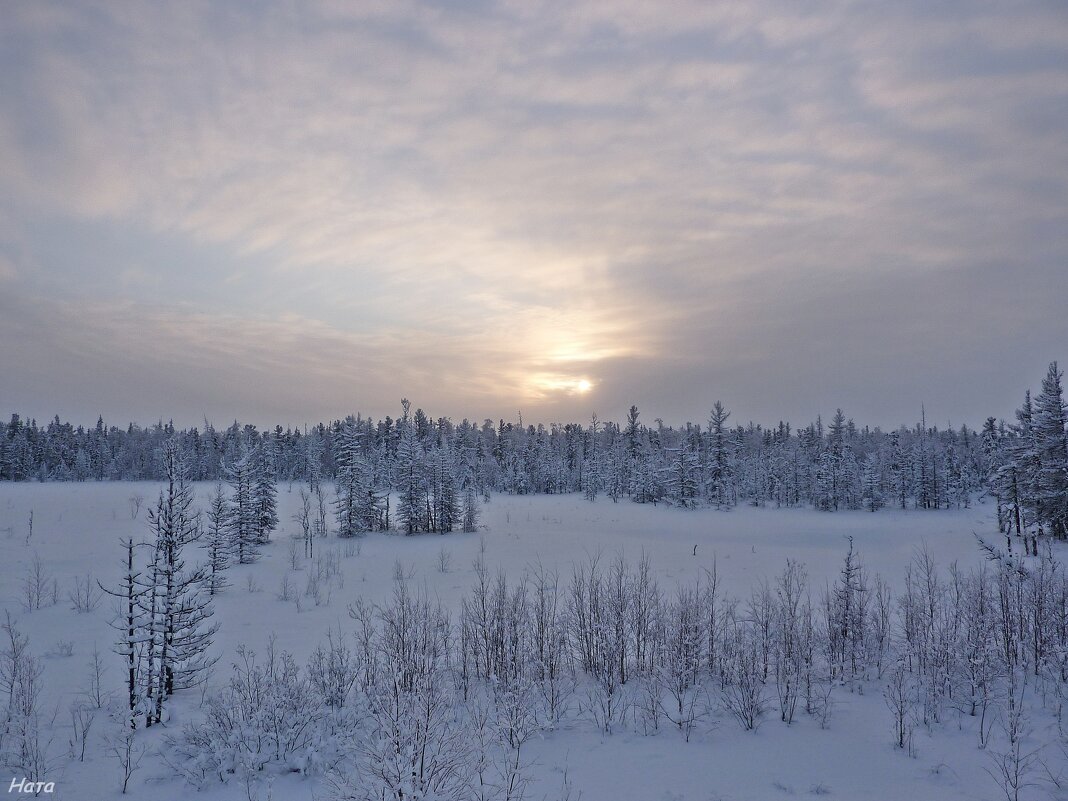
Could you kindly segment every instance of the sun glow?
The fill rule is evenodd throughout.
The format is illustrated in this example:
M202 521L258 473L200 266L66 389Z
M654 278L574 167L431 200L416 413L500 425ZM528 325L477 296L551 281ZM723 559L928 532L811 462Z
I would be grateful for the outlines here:
M529 376L527 384L534 397L544 398L554 395L586 395L594 389L595 385L593 380L583 377L577 377L551 373L540 373Z
M641 333L634 330L631 317L615 309L538 309L519 319L515 327L523 343L527 368L518 370L517 380L527 401L557 401L565 398L594 397L602 383L598 377L604 370L606 363L640 355L644 344Z

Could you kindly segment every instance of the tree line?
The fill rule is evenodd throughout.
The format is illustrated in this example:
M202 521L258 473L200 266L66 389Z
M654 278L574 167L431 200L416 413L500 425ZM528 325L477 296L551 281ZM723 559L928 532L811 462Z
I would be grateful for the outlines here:
M401 525L408 533L470 526L476 498L494 491L515 494L580 492L592 500L601 495L638 502L728 508L738 504L785 507L809 506L820 510L906 508L931 510L966 507L981 493L995 497L1003 530L1013 529L1033 554L1040 534L1068 537L1068 441L1061 373L1053 362L1036 396L1028 393L1013 422L988 417L979 429L931 426L926 420L891 431L858 426L839 409L827 424L820 418L803 427L728 424L731 414L717 401L705 424L647 425L633 405L624 421L526 425L521 422L434 419L402 400L402 416L375 421L358 415L303 430L278 426L268 432L236 422L221 432L211 424L182 430L161 422L149 428L97 425L89 430L56 420L43 427L15 416L0 425L0 480L163 480L165 443L177 441L191 481L222 481L252 451L275 481L336 482L345 494L346 521L338 527L342 533ZM393 494L399 508L388 508Z

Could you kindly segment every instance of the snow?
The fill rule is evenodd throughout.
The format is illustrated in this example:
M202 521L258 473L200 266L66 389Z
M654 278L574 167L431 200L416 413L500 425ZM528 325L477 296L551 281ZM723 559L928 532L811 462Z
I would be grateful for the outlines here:
M621 551L633 562L645 551L662 587L696 580L715 563L727 593L744 598L758 581L774 578L789 557L804 562L814 589L835 578L850 535L869 574L878 573L896 587L917 549L926 548L940 566L976 564L983 558L972 534L993 532L993 508L987 504L957 511L816 512L810 509L684 510L570 496L495 496L485 508L479 533L405 537L375 533L357 541L316 540L318 552L337 551L344 578L323 607L277 600L279 588L290 566L289 541L296 530L297 487L279 487L280 529L258 563L231 567L230 585L217 600L219 662L212 682L224 681L239 644L261 651L270 634L302 664L331 627L353 628L346 607L358 598L381 602L393 592L397 561L412 582L454 610L473 582L472 563L483 549L486 563L514 578L538 562L568 578L573 563L598 554L611 559ZM970 720L953 717L930 734L919 728L916 759L892 747L890 717L877 682L861 694L838 690L828 729L802 714L788 728L772 714L756 732L743 732L731 718L717 718L686 742L675 729L646 737L632 728L604 737L580 720L545 735L531 747L535 779L527 798L558 798L564 772L583 800L704 801L826 796L833 799L996 799L1001 791L984 769L989 760L977 747ZM107 585L120 577L121 537L147 538L145 515L159 488L152 483L106 483L0 483L0 605L17 617L36 654L44 656L45 707L59 707L58 727L65 725L68 706L86 684L87 662L95 643L105 655L109 688L119 695L122 683L121 660L109 651L115 634L106 624L112 610L108 598L90 615L73 612L65 595L88 571ZM66 762L66 730L58 731L55 747L65 763L55 769L56 798L93 800L119 797L119 767L102 752L103 721L96 723L86 763ZM161 801L189 798L193 791L150 754L131 781L128 798ZM25 613L20 603L22 580L36 554L59 583L59 604ZM272 792L276 799L311 799L321 789L318 780L291 775L274 778ZM168 730L196 717L201 692L185 690L174 698ZM196 797L217 801L247 797L243 782L210 785ZM198 504L204 509L214 484L197 485ZM438 571L439 552L450 553L450 571ZM72 656L55 655L64 640L73 644ZM159 741L159 729L139 735L150 744ZM145 498L135 520L129 498ZM306 566L289 577L302 589ZM33 535L25 541L32 510ZM261 591L248 591L250 578Z

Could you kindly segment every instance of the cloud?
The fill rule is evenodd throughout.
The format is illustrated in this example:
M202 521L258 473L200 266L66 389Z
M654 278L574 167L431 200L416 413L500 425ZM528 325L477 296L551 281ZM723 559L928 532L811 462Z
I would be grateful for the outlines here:
M633 346L599 351L595 344L577 357L569 350L573 341L545 341L544 354L529 358L514 344L540 335L547 328L534 312L519 313L504 339L487 338L479 330L443 330L430 348L422 332L377 331L357 334L297 315L207 314L190 307L160 306L110 301L68 301L34 298L12 291L0 298L0 342L19 342L19 347L0 350L0 374L20 376L18 382L6 382L0 394L1 407L78 414L125 414L142 421L174 415L188 423L204 415L217 420L242 416L265 424L277 421L309 422L340 417L351 412L393 413L402 393L442 413L458 414L494 409L503 396L511 403L550 410L555 390L567 396L588 392L594 384L570 376L599 364L607 364L638 355ZM599 332L594 321L575 321L576 326L586 325L594 344Z
M808 414L829 380L848 395L848 375L807 376L793 366L822 352L831 337L848 338L851 361L881 362L892 376L855 402L896 424L935 376L913 370L918 331L953 344L958 361L982 360L990 337L1017 364L1025 346L1051 359L1064 323L1040 298L1057 291L1068 254L1065 123L1068 119L1068 16L1057 3L859 6L830 2L807 6L764 0L747 4L491 3L468 8L417 3L218 6L16 4L0 39L0 214L13 221L0 236L20 243L0 274L17 270L25 304L63 302L103 311L63 319L86 342L102 329L146 364L132 320L157 348L220 358L207 336L227 337L232 361L277 414L295 414L309 403L284 385L264 348L277 348L337 414L353 394L371 393L376 404L417 387L450 408L509 409L522 402L554 415L625 406L638 393L684 416L724 385L760 414ZM190 366L184 380L205 384L190 397L254 401L242 388ZM136 260L109 257L111 230L135 232L145 248ZM93 281L78 286L89 258L50 256L51 241L76 236L93 264ZM324 368L302 347L359 365L361 383ZM58 370L38 381L40 404L73 388ZM47 341L44 318L26 313L12 337ZM1039 334L1023 333L1005 301L1025 294L1035 305L1016 309ZM211 258L208 268L173 266L175 242L184 254ZM786 381L801 402L764 400ZM965 405L987 381L945 396ZM110 365L105 345L78 358ZM646 394L655 375L672 386ZM878 400L898 393L902 408Z

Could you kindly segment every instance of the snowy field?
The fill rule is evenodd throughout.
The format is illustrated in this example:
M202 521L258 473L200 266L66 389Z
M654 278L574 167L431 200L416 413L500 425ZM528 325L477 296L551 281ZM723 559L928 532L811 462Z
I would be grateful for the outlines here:
M270 634L303 665L330 628L353 629L346 608L358 598L381 603L393 592L399 567L408 583L455 610L473 582L472 564L481 552L492 571L501 569L512 579L537 563L557 569L566 582L573 563L599 553L609 560L621 552L633 562L645 551L662 589L698 579L714 563L727 594L746 599L755 583L779 574L787 557L805 563L815 593L836 577L851 534L869 576L879 572L896 590L917 549L926 548L940 566L970 566L981 560L972 532L991 533L993 509L986 505L958 511L823 514L807 509L681 510L600 499L591 505L579 496L495 496L484 509L479 533L403 537L375 533L357 541L317 540L319 552L337 551L343 575L322 605L278 599L284 582L303 589L308 564L298 549L295 569L290 551L298 489L282 485L279 492L280 528L258 563L231 567L230 586L217 599L219 661L212 682L224 682L239 644L261 650ZM579 719L536 740L530 751L534 781L526 797L557 799L565 775L584 801L734 801L823 796L834 799L997 799L1003 792L984 770L989 758L977 748L972 719L956 715L932 731L918 729L915 758L893 747L890 716L879 683L871 682L862 694L840 689L826 730L803 713L788 727L772 712L755 732L745 732L728 716L705 721L687 743L673 728L645 737L633 726L606 737ZM16 616L36 655L43 656L46 707L59 709L54 750L65 757L52 773L58 798L80 801L118 797L119 770L97 741L109 724L96 722L84 762L67 760L67 708L86 685L94 644L105 655L108 687L118 698L122 689L122 664L110 650L115 637L107 622L112 610L108 599L88 615L73 611L66 595L85 574L113 585L120 575L120 537L148 538L145 517L159 487L144 483L20 484L0 484L0 587L3 608ZM248 798L245 784L237 781L193 791L149 754L131 781L128 798L153 800ZM59 603L27 613L21 603L22 583L36 556L58 581ZM261 799L310 799L323 796L318 781L288 774L255 789ZM151 743L197 715L202 693L193 689L176 694L167 725L142 734ZM1020 797L1046 798L1049 792L1032 787ZM203 506L212 486L198 485L198 502ZM144 498L139 512L131 498ZM34 528L27 544L30 513Z

